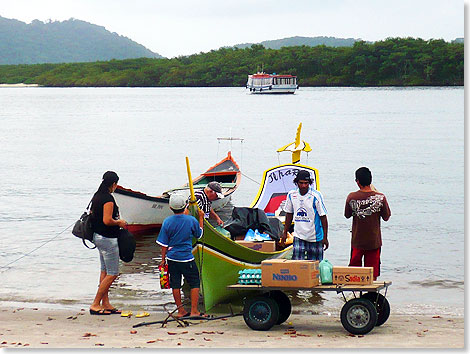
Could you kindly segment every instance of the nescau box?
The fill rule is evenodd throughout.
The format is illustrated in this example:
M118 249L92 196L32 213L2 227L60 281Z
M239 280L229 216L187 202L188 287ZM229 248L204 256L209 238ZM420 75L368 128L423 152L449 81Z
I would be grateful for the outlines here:
M319 285L319 261L312 261L277 259L263 260L261 264L262 276L262 286L304 288L310 288Z
M276 248L275 241L234 241L237 243L244 246L257 251L266 252L275 252Z
M355 267L337 266L333 266L333 284L343 284L366 285L371 285L373 282L373 267Z

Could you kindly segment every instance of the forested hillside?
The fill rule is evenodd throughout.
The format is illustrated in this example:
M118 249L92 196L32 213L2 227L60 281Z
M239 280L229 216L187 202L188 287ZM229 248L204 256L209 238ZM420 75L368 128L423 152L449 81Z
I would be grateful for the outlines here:
M0 64L25 64L48 63L92 62L100 60L122 59L146 57L159 58L162 57L126 37L107 31L104 27L91 24L87 22L73 19L61 22L57 21L44 23L35 19L31 24L11 19L0 17Z
M426 40L409 38L391 38L372 44L357 42L351 47L340 47L336 48L323 46L310 47L306 46L287 47L277 50L265 48L261 45L254 45L247 49L224 48L206 53L169 59L149 59L113 60L104 62L36 65L0 66L0 83L34 83L46 86L171 86L244 86L248 75L263 67L266 72L297 75L300 86L375 86L464 85L464 43L448 43L442 40Z
M292 46L312 46L324 45L334 47L341 47L345 46L349 47L353 46L355 42L360 41L359 39L348 38L346 39L342 38L328 37L323 36L313 37L306 37L296 36L292 37L274 40L269 40L263 41L259 43L248 43L238 44L233 47L237 48L242 49L250 47L254 44L260 44L269 49L279 49L283 47Z

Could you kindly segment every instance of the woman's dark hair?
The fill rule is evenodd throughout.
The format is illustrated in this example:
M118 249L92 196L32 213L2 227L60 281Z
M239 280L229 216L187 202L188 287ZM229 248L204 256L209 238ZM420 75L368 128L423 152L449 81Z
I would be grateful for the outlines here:
M358 169L357 169L355 173L355 177L361 186L368 186L371 184L372 180L372 175L370 170L366 167L362 167Z
M113 171L106 171L102 177L103 179L97 191L97 193L109 193L109 187L113 185L113 183L117 183L119 179L118 175Z

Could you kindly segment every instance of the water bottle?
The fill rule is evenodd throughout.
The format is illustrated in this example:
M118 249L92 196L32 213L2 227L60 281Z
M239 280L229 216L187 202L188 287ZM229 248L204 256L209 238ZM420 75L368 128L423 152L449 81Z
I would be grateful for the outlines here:
M323 284L332 284L332 283L333 275L332 277L333 270L333 266L327 259L323 259L319 264L320 277L322 285Z

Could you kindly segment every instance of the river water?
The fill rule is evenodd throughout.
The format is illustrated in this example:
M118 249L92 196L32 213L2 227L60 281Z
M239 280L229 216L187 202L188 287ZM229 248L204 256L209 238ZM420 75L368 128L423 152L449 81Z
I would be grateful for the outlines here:
M194 177L223 157L229 149L240 165L244 176L240 187L233 196L232 206L248 206L256 194L263 171L276 164L290 162L290 155L277 155L277 148L293 141L298 124L303 123L302 138L311 144L313 151L301 162L319 169L321 190L328 210L330 248L324 256L335 265L348 265L351 221L342 217L346 195L355 189L354 172L359 166L368 166L372 171L374 185L387 196L392 212L391 220L383 224L382 273L380 279L394 282L387 294L393 313L412 314L446 314L464 316L464 88L301 88L295 95L279 96L250 95L243 88L0 88L0 160L2 164L0 171L0 305L55 308L86 308L94 297L99 275L98 251L86 249L70 232L70 227L83 211L106 170L114 170L120 175L120 184L153 195L186 182L185 156L189 157ZM159 288L158 263L161 255L155 244L155 234L137 239L137 252L133 262L121 266L122 274L111 290L112 303L122 308L161 311L165 303L173 301L170 292ZM337 313L342 302L340 295L327 293L293 292L296 312ZM243 143L218 142L217 137L243 137Z

